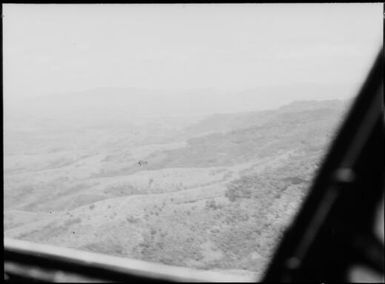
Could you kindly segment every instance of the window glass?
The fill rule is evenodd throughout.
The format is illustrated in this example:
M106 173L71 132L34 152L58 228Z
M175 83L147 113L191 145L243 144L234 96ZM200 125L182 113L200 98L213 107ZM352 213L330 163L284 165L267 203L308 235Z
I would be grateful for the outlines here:
M307 193L309 185L342 118L363 81L382 42L382 4L325 4L137 5L47 5L3 4L4 124L4 237L172 265L260 277L276 246Z

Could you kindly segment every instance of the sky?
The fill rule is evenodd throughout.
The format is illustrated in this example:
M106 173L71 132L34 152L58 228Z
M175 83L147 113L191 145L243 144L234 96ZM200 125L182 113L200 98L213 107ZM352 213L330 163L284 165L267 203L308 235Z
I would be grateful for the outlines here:
M383 9L380 3L360 4L174 4L167 5L145 4L81 4L3 4L3 77L5 97L22 98L73 92L102 87L133 88L156 90L184 90L207 89L237 92L265 86L308 85L347 86L353 90L360 84L382 43Z

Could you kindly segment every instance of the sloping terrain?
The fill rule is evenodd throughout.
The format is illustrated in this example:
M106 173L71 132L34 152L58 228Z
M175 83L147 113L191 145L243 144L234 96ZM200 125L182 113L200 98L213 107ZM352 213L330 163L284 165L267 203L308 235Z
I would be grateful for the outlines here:
M185 128L167 126L167 136L161 128L153 132L153 125L130 128L130 124L111 124L98 127L96 121L85 129L67 126L60 129L34 122L22 127L6 128L5 137L5 171L4 180L5 236L33 241L168 264L207 269L260 274L267 263L277 242L306 194L308 187L345 108L345 103L338 101L307 101L293 103L275 110L209 116ZM136 138L135 130L142 133L140 139Z

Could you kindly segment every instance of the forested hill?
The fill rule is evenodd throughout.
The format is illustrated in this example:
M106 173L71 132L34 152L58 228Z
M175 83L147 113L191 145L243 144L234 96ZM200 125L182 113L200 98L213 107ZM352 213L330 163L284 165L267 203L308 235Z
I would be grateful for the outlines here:
M216 115L210 117L195 125L191 126L188 130L195 134L211 132L188 140L186 147L154 154L149 159L152 168L165 167L204 167L226 165L233 165L250 161L255 159L262 158L289 151L297 151L313 152L322 149L332 137L335 130L343 116L341 114L347 105L345 101L315 101L295 102L275 110L242 114Z
M309 100L307 101L296 101L273 110L254 111L238 113L224 113L212 115L204 119L197 123L185 128L184 134L191 137L204 134L216 132L227 132L235 129L248 128L253 126L262 125L267 122L275 119L276 120L288 113L298 113L302 111L307 111L323 109L333 112L338 112L349 103L349 101L335 100L317 101Z

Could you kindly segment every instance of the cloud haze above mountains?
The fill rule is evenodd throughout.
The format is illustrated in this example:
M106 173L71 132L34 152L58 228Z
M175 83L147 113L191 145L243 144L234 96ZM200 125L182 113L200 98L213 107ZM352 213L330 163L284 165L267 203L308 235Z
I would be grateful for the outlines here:
M238 92L264 96L256 100L266 102L265 107L274 107L296 99L296 91L279 92L280 96L265 95L273 88L303 89L313 86L335 91L313 95L308 99L333 98L343 98L356 92L382 41L382 11L379 4L365 4L231 5L21 5L10 4L3 5L4 93L6 100L53 96L102 88L143 89L161 93L173 94L172 100L185 102L183 95L189 92L198 93L196 112L208 112L201 108L203 95L208 101L218 102L217 96L230 93L223 102L225 112L233 105L238 112L246 109L239 100ZM249 106L250 102L245 100L244 105ZM306 91L299 98L306 97Z

